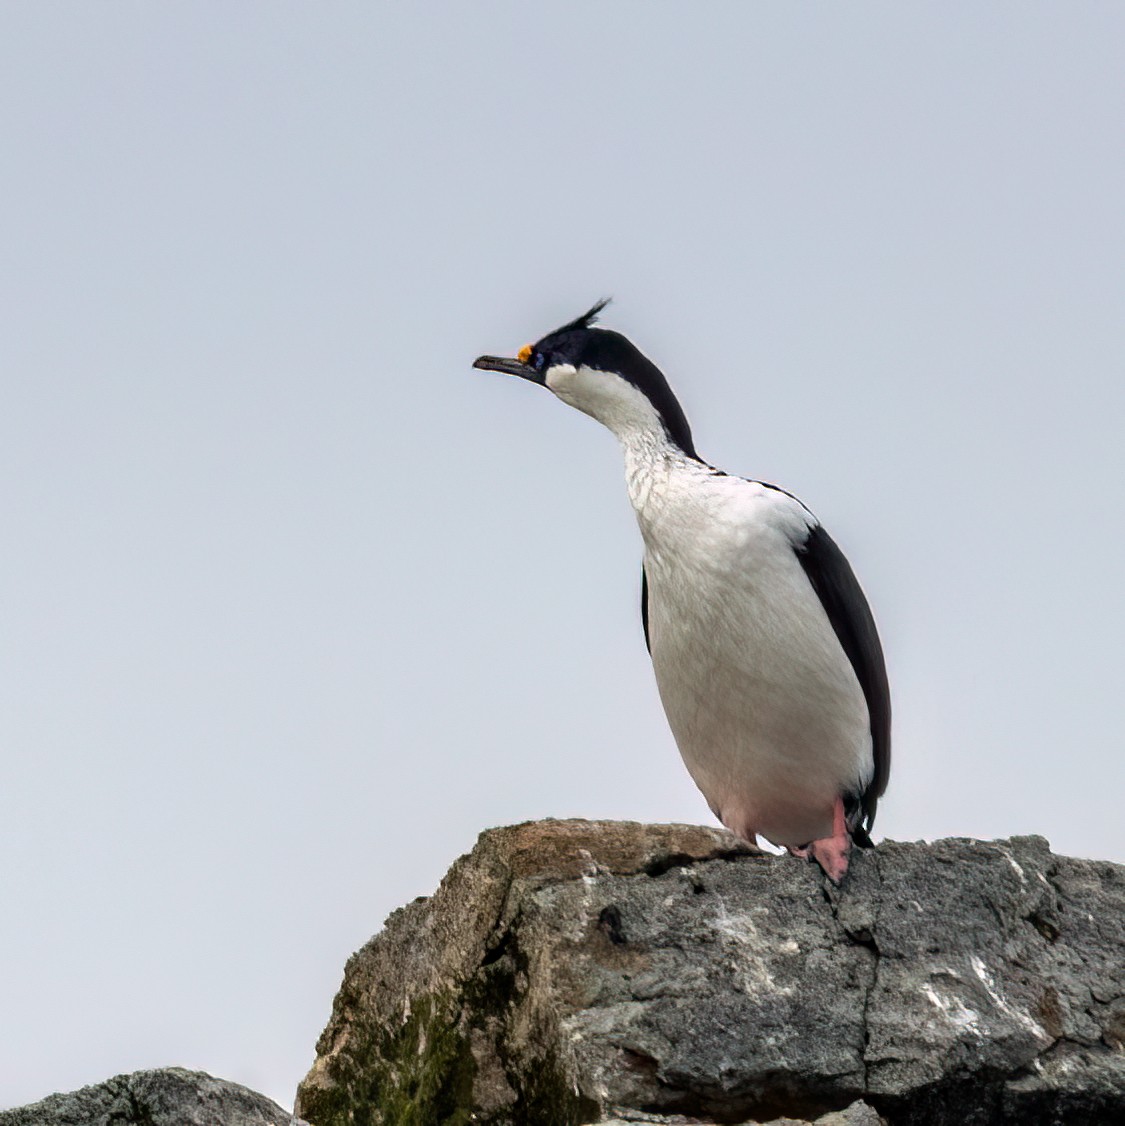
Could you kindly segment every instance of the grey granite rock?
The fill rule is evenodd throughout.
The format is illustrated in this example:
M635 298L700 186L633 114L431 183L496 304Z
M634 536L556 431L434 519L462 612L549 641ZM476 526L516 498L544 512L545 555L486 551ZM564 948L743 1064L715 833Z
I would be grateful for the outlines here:
M301 1121L265 1097L241 1086L200 1073L170 1067L118 1076L98 1085L65 1094L56 1094L34 1104L0 1113L0 1126L304 1126Z
M837 891L810 864L756 853L717 829L620 823L542 822L485 832L472 853L456 862L433 897L396 911L380 934L350 960L315 1062L298 1093L297 1111L317 1126L466 1123L707 1122L819 1121L824 1126L873 1126L880 1116L892 1126L1125 1123L1125 868L1106 863L1055 857L1041 838L911 844L888 842L855 857L849 880Z

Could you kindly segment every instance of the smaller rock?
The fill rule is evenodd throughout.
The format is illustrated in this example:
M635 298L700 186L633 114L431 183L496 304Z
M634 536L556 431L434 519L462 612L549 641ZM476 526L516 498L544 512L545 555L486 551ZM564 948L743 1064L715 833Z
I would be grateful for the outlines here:
M739 1126L886 1126L885 1121L868 1103L860 1100L843 1110L828 1113L812 1121L786 1117L771 1120L767 1123L745 1122ZM677 1115L665 1116L622 1108L615 1112L621 1116L602 1120L595 1126L641 1126L646 1123L655 1126L708 1126L700 1119Z
M204 1074L174 1067L119 1075L100 1084L64 1094L54 1094L34 1104L0 1112L0 1126L309 1126L264 1096L239 1085Z
M815 1126L884 1126L885 1120L878 1114L874 1108L864 1101L860 1100L843 1110L826 1114L816 1120Z

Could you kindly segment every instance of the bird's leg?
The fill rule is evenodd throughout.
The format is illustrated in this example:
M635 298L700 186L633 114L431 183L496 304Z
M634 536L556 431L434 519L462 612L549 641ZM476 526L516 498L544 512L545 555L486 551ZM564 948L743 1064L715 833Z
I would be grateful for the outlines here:
M801 851L791 850L796 855L810 855L834 884L839 885L847 873L849 857L852 842L847 826L842 798L837 797L834 808L832 836L813 841Z

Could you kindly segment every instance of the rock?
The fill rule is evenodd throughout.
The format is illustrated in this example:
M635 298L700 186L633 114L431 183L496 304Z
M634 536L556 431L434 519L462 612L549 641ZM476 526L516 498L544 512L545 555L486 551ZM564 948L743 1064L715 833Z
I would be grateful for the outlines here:
M758 853L718 829L550 820L484 832L472 853L456 862L433 897L402 907L349 963L313 1067L298 1091L297 1112L317 1126L467 1123L560 1124L630 1122L815 1122L823 1126L914 1126L1125 1122L1125 867L1055 856L1041 837L884 844L855 856L846 886L835 890L812 864Z
M56 1094L34 1104L0 1113L0 1126L308 1126L265 1097L242 1086L200 1073L170 1067L117 1076L101 1084L65 1094Z
M813 1122L803 1119L783 1118L775 1119L768 1123L745 1122L737 1126L885 1126L885 1122L872 1107L861 1100L841 1111L832 1112L818 1118ZM595 1126L636 1126L640 1124L662 1124L666 1126L688 1126L701 1120L678 1115L672 1116L657 1115L639 1111L623 1111L624 1116L601 1120Z

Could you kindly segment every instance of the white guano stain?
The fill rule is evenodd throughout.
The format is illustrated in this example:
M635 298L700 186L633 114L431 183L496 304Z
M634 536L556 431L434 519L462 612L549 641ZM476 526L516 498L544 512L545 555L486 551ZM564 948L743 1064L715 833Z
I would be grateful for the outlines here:
M989 996L1000 1010L1045 1043L1050 1043L1052 1039L1043 1027L1028 1014L1020 1011L1008 1003L999 991L990 971L979 956L973 955L970 960L974 972L980 980Z
M1005 847L1002 852L1010 865L1016 873L1021 883L1026 885L1027 881L1024 871L1011 853Z
M983 1037L983 1032L980 1026L980 1015L974 1010L965 1006L957 997L945 997L939 994L930 983L922 986L922 992L941 1013L962 1030L978 1037Z

